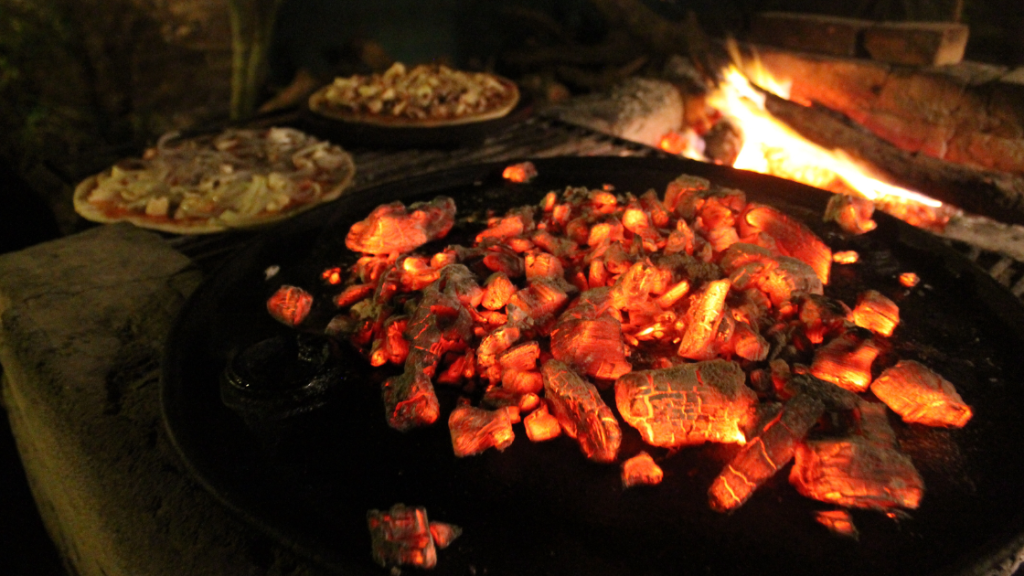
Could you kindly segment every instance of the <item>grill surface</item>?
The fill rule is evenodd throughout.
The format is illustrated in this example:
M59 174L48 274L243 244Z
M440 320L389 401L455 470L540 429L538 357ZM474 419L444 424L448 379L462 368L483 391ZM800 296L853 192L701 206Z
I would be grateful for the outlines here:
M857 249L862 263L835 269L832 294L849 303L865 285L881 289L900 304L904 325L892 348L902 358L919 359L954 382L975 410L975 420L959 432L898 425L901 443L920 468L929 489L921 508L904 519L892 520L874 512L853 512L862 535L860 543L834 538L812 522L810 512L822 506L798 496L778 477L731 517L709 511L705 495L708 484L729 457L729 448L713 447L680 452L667 461L665 482L654 491L620 491L617 470L585 462L570 440L534 445L521 440L504 452L454 460L443 425L402 435L383 425L378 385L387 372L371 370L362 359L343 355L346 376L334 402L293 422L259 422L248 428L219 399L217 382L228 359L239 349L285 330L262 312L264 298L281 282L307 284L342 243L339 233L381 201L424 199L450 192L462 208L504 210L546 190L570 184L597 186L607 180L635 193L684 171L713 176L719 183L744 189L752 200L792 202L808 224L821 230L822 193L793 183L714 166L654 159L633 161L610 159L563 159L538 164L542 176L533 188L513 196L494 174L497 167L447 172L344 197L333 215L323 210L288 222L231 259L190 302L170 338L164 365L164 411L173 437L200 480L231 507L278 538L342 574L380 573L370 562L364 511L394 504L424 505L436 519L462 525L468 532L440 557L437 574L463 574L484 569L493 574L585 573L614 575L677 573L683 566L713 574L980 574L994 573L1023 547L1024 513L1014 486L1022 473L1024 389L1021 384L1024 313L1018 301L975 267L929 235L880 214L877 231L854 239L825 235L833 249ZM920 287L907 291L894 282L897 274L910 269L922 276ZM270 263L291 263L270 283L262 273ZM624 451L639 447L637 438L625 438Z

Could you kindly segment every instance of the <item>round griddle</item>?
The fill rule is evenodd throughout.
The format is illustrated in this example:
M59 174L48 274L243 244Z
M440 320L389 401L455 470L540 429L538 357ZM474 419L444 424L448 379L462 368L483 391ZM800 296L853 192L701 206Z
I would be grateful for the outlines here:
M385 574L371 559L366 512L399 503L426 508L431 519L460 525L465 533L439 555L435 574L535 575L540 574L637 575L680 574L897 575L986 574L1024 546L1024 353L1024 309L1016 298L968 261L930 235L876 212L877 230L852 238L820 220L828 197L823 191L771 177L685 160L598 157L535 160L540 175L528 185L502 181L501 164L458 169L350 195L263 234L213 275L189 300L169 337L163 365L162 400L167 429L198 481L243 518L315 562L342 574ZM262 420L226 407L219 392L224 369L238 352L269 338L295 335L266 314L265 299L282 283L316 287L322 268L354 260L342 244L349 226L382 202L428 200L441 193L457 200L461 222L446 241L467 243L486 214L537 201L549 190L610 184L619 192L663 191L667 182L682 173L704 176L716 184L743 189L749 199L774 205L803 220L835 250L857 250L862 258L854 265L835 265L826 293L853 305L859 292L873 287L899 304L902 321L879 364L900 358L919 360L955 384L976 415L963 430L946 430L906 424L892 417L902 450L912 457L927 486L920 508L899 516L853 509L859 540L834 536L813 520L813 512L832 508L797 495L783 470L734 513L725 516L708 509L706 490L737 447L714 445L656 454L666 474L660 486L622 489L617 466L589 463L566 436L539 445L528 441L520 424L511 448L460 459L453 456L445 418L455 401L454 391L438 386L443 419L432 427L401 433L386 427L378 386L393 371L375 369L345 346L335 349L338 375L327 395L310 410L279 411ZM645 448L635 431L623 424L622 458ZM901 272L916 272L922 281L910 290L897 282ZM274 264L281 270L268 280L266 270Z

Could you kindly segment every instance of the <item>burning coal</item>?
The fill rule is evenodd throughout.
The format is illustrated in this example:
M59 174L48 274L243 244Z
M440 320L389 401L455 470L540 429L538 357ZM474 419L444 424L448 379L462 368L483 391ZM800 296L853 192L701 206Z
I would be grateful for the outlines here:
M402 371L384 382L382 396L388 423L399 431L432 424L442 417L434 386L455 387L462 398L447 419L455 456L466 457L511 445L521 422L530 442L549 441L563 434L574 440L584 457L598 463L621 463L624 487L672 481L659 467L678 449L706 443L737 444L735 455L709 487L709 506L723 512L734 510L754 495L759 486L792 464L789 480L805 496L845 508L916 508L924 494L924 484L909 458L900 452L886 421L887 407L908 421L931 426L964 426L972 414L949 382L914 361L878 366L885 343L900 326L898 305L877 291L863 292L854 307L825 295L833 260L832 250L805 225L770 206L747 202L744 192L717 187L700 178L684 175L669 183L663 197L572 187L548 194L540 203L491 217L470 246L451 245L431 255L415 251L429 240L443 236L455 221L455 202L444 197L408 207L387 203L351 229L346 245L363 256L340 276L330 267L321 278L338 313L327 328L330 335L350 341L374 366L395 365ZM294 327L303 319L290 312L299 294L290 289L267 304L278 319ZM623 424L636 430L655 453L622 454ZM839 533L856 533L847 516L837 514L820 519ZM852 233L868 233L862 221Z

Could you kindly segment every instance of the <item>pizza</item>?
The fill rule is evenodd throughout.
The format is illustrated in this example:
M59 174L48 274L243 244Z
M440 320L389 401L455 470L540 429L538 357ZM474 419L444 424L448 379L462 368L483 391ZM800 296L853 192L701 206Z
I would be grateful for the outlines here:
M340 147L292 128L273 127L258 129L230 129L214 134L185 138L176 133L165 134L139 158L126 159L79 183L74 192L74 209L86 219L103 223L127 221L144 228L183 234L200 234L257 226L281 220L338 197L354 178L355 167L352 157Z
M481 72L476 73L454 70L442 65L419 65L408 69L401 63L395 63L384 74L362 75L336 78L333 83L315 92L309 99L309 107L312 112L334 119L390 127L435 127L462 124L500 118L512 111L519 102L520 94L515 83L500 76Z

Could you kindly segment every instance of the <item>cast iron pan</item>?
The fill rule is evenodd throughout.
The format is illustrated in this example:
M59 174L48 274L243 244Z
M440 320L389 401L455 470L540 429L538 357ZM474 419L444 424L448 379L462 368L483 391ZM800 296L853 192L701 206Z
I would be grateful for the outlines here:
M458 169L348 196L265 233L225 265L190 298L169 338L163 365L162 400L166 424L176 446L198 480L230 508L283 543L338 574L386 574L371 559L365 512L399 503L426 507L431 518L463 526L465 534L440 554L436 574L534 575L539 574L638 575L680 574L983 575L1024 547L1024 498L1020 497L1024 462L1024 309L1010 293L941 242L884 214L876 214L877 231L850 238L820 220L828 195L818 190L771 177L683 160L604 158L537 159L540 176L528 185L501 181L501 164ZM516 441L507 450L456 460L445 423L403 434L386 427L378 390L387 370L373 370L344 346L335 351L337 378L313 410L276 411L274 419L227 408L219 394L222 372L237 352L272 337L293 338L294 333L268 317L264 300L283 282L315 287L325 264L352 262L342 245L347 228L380 203L400 199L407 203L445 194L457 199L461 217L536 202L544 193L571 185L614 185L619 192L662 191L669 180L684 172L747 191L748 199L773 204L806 221L835 250L857 249L862 259L855 265L834 265L829 294L851 304L869 286L898 302L903 322L891 339L893 357L920 360L954 383L976 414L963 430L933 429L892 420L903 450L913 458L928 487L920 508L896 519L874 511L852 511L860 541L833 536L812 520L812 513L829 507L798 495L781 472L736 513L723 516L708 509L706 490L736 447L710 446L683 450L661 461L666 474L662 485L622 490L617 467L588 463L571 439L531 444L518 424ZM637 433L624 424L623 456L634 454L642 447ZM897 275L916 271L922 282L911 290L899 285ZM459 225L449 241L471 238L471 226ZM444 415L455 402L450 392L439 387ZM282 270L268 281L264 270L277 264Z
M499 118L447 126L425 127L387 126L344 120L318 113L305 106L300 110L303 124L308 131L349 148L450 148L458 146L467 146L481 142L488 136L496 134L519 122L526 120L533 112L533 100L527 93L521 92L520 101L508 114Z

